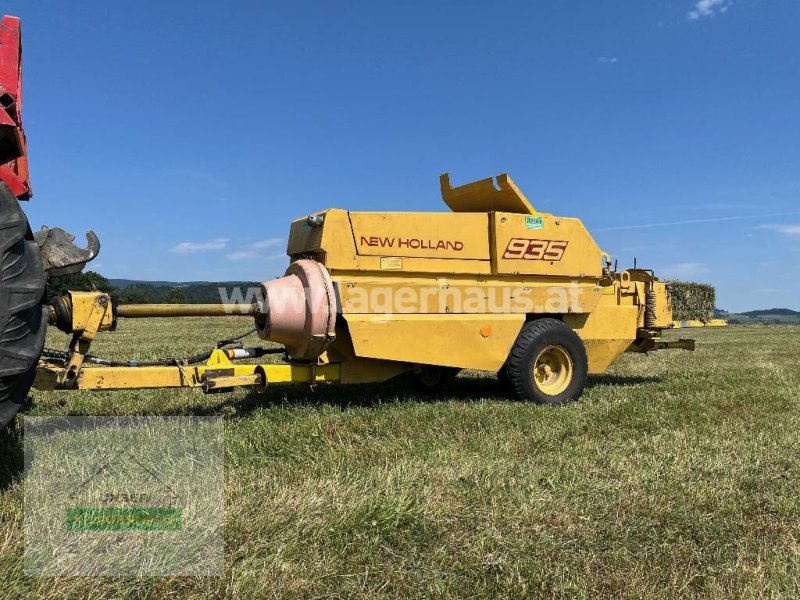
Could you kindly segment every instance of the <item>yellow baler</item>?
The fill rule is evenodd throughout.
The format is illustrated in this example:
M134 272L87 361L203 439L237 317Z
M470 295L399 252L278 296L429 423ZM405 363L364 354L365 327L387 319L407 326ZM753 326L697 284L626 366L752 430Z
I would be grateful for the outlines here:
M579 219L537 212L507 175L486 179L453 188L447 175L441 177L442 198L452 212L355 212L332 208L292 222L287 251L293 261L309 259L323 265L331 276L341 317L327 351L331 361L366 358L422 367L465 368L499 372L515 381L512 351L524 330L542 330L541 320L549 324L547 337L556 339L541 365L525 365L531 371L541 372L538 395L534 389L531 400L560 401L565 390L571 399L580 394L586 373L602 373L626 350L645 351L665 346L658 338L661 330L671 326L670 300L664 285L643 269L611 273L609 262ZM571 340L586 349L563 353L557 349ZM575 379L574 389L561 383Z
M234 365L235 360L259 355L216 350L205 364L136 366L110 365L82 367L88 344L73 343L69 359L60 367L43 363L37 383L43 387L90 388L203 386L206 390L267 383L308 381L375 382L410 371L422 387L437 388L463 368L497 372L518 398L555 405L579 398L588 374L602 373L625 351L645 352L665 348L693 349L693 341L663 342L659 334L673 323L667 288L648 271L636 268L616 273L580 220L536 211L507 174L452 188L447 174L441 177L441 192L450 212L358 212L332 208L293 221L287 246L291 263L285 277L263 282L258 300L251 306L222 308L122 306L108 314L114 318L218 313L253 314L260 337L284 345L287 365ZM89 298L74 296L60 311L62 329L86 333L86 323L76 321L76 302L95 302Z

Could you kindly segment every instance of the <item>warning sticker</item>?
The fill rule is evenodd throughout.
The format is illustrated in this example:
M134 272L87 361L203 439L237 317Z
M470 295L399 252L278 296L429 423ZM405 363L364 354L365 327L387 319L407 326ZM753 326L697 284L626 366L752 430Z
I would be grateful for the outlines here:
M542 217L526 216L525 219L525 225L526 229L544 229L544 222Z

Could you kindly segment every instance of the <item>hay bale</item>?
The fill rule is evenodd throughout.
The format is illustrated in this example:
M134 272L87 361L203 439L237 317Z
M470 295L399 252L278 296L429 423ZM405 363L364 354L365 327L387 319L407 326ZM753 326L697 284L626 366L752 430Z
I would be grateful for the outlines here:
M716 305L715 290L714 286L694 282L672 281L666 281L667 288L671 296L673 312L673 319L681 321L688 320L699 320L706 321L713 318Z

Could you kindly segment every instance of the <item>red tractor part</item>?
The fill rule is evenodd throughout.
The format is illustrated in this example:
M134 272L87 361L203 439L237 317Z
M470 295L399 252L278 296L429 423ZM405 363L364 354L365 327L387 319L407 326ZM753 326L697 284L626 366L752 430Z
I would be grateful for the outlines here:
M79 248L73 243L74 237L59 228L44 228L34 236L19 201L29 199L32 194L29 179L26 143L22 120L20 19L6 15L0 22L0 426L9 422L24 404L36 373L36 366L43 348L48 318L42 303L46 287L46 275L63 275L79 271L99 252L99 242L93 232L87 232L88 249Z
M4 16L0 22L0 181L17 200L28 200L32 195L29 176L26 139L22 123L21 60L21 38L19 17ZM59 276L78 272L99 253L100 244L96 235L91 231L86 232L87 248L80 248L74 244L74 236L59 228L45 228L35 234L35 240L40 249L41 260L48 275ZM0 228L8 225L0 222ZM7 197L4 202L10 205Z
M32 194L29 178L26 143L22 122L21 64L21 46L20 23L18 17L4 16L0 24L0 179L18 199L29 199Z

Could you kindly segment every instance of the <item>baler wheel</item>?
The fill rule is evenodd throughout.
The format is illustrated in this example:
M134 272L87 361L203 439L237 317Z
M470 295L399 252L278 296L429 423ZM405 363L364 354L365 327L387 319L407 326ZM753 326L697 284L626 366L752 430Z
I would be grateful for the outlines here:
M419 393L424 394L438 394L446 387L448 383L454 379L460 371L460 369L447 367L431 366L424 366L419 373L412 373L413 388Z
M499 382L501 386L508 388L510 385L508 374L508 369L507 364L503 364L503 365L497 373L496 375Z
M586 349L581 340L574 331L561 321L549 317L526 322L512 349L505 367L509 383L514 394L520 399L548 405L559 405L578 400L583 391L586 381L588 369Z
M44 344L47 324L42 302L45 291L46 279L38 247L34 240L26 218L16 198L4 184L0 184L0 427L10 422L24 403L35 376L35 369Z

